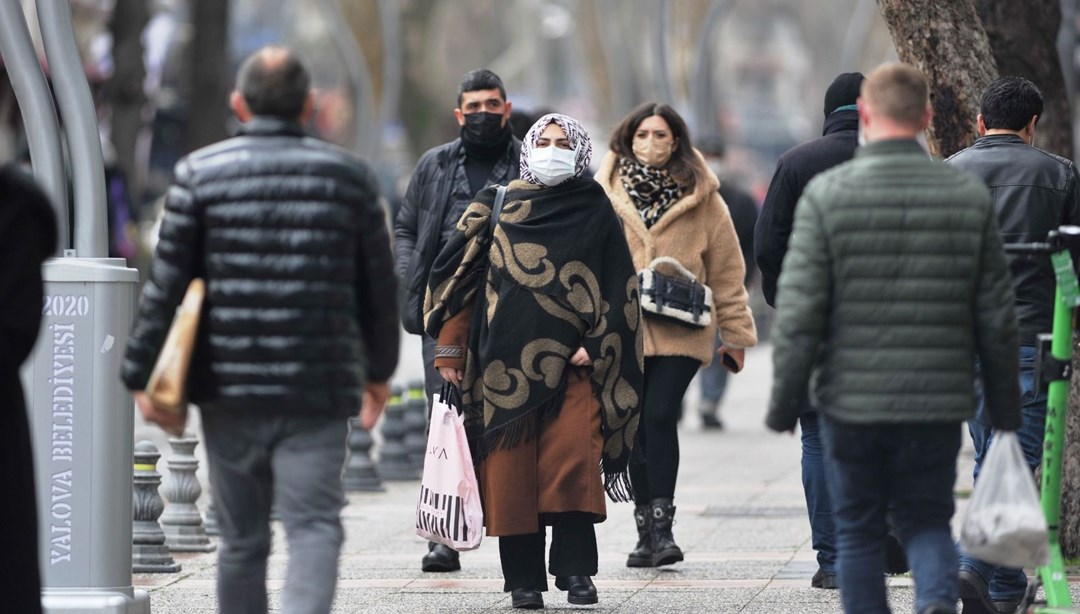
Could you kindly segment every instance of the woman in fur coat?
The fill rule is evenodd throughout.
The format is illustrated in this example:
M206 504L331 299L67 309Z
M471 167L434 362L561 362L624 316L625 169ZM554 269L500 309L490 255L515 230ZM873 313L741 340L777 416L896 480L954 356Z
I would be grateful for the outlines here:
M636 270L648 269L657 257L672 257L712 292L711 321L704 327L654 317L646 309L642 324L645 358L644 399L636 452L630 466L639 539L626 564L630 567L651 567L671 564L683 560L683 553L674 540L671 529L675 510L673 503L679 459L677 427L683 395L697 370L711 362L716 335L723 342L717 353L729 369L736 372L743 367L744 348L756 345L756 333L743 282L745 268L738 240L726 205L718 193L719 181L693 146L684 121L668 104L646 103L633 110L616 129L596 177L607 193L623 225ZM658 264L657 270L666 275L678 275L669 264Z
M424 312L427 332L436 339L435 364L444 379L460 387L467 428L476 461L488 535L498 536L505 586L516 608L541 609L548 579L544 567L545 526L553 526L549 568L559 589L567 591L570 604L593 604L599 599L591 579L598 569L595 523L606 519L604 491L615 501L631 499L628 466L641 403L642 349L636 273L619 223L602 188L591 178L583 176L591 156L590 138L574 119L551 113L534 123L522 145L519 179L510 183L498 212L496 185L481 191L458 223L457 229L436 260L429 283Z

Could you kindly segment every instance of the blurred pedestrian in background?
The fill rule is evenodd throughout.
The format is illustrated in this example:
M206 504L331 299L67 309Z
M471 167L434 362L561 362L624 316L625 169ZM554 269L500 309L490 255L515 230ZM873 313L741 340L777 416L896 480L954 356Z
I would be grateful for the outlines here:
M56 219L47 197L35 183L14 167L0 168L0 281L0 337L3 341L3 350L0 354L0 465L3 469L6 502L0 513L0 572L7 586L3 600L5 611L33 614L41 612L41 584L38 553L38 528L30 425L19 374L20 367L30 354L37 339L42 316L43 286L41 266L57 249Z
M478 69L466 73L459 84L454 115L460 127L460 138L426 151L417 164L394 225L396 268L405 290L402 322L407 333L422 335L425 387L428 404L443 382L434 366L435 340L424 333L423 310L428 281L435 259L456 230L458 222L477 193L489 185L505 185L518 177L521 142L513 136L510 121L512 109L500 77L488 70ZM428 572L446 572L460 569L459 553L446 546L432 542L422 560L422 570Z
M774 352L774 382L766 424L775 431L794 431L809 393L817 402L836 531L838 574L842 602L847 613L889 612L885 583L885 545L889 514L903 544L915 581L915 611L920 614L955 614L958 595L957 552L949 529L955 506L953 491L963 421L974 416L976 357L982 369L987 415L996 427L1013 431L1020 426L1017 360L1018 338L1011 282L988 190L973 176L931 159L916 140L932 118L926 78L911 65L896 63L876 68L862 85L858 106L860 129L867 142L850 161L813 179L798 202L790 245L779 280Z
M693 148L684 120L667 104L646 103L635 108L616 129L596 177L608 194L623 225L636 270L644 270L658 257L671 257L712 291L711 323L703 329L644 315L643 330L645 365L644 401L638 439L644 457L637 453L631 463L638 542L627 561L627 567L665 566L683 560L683 553L673 538L674 498L679 461L678 425L682 399L695 372L713 359L715 337L720 336L719 358L727 358L736 370L743 368L744 348L756 345L756 332L744 285L745 267L729 211L718 192L718 181L701 154Z
M720 181L719 194L727 206L738 238L745 268L744 284L749 295L756 279L756 270L753 245L754 231L758 213L754 197L724 173L723 162L727 146L719 136L698 141L698 146L708 165ZM719 413L720 404L725 392L729 372L720 360L714 360L699 371L701 401L698 410L704 429L722 430L724 425ZM716 351L720 349L720 340L717 336L715 343Z
M192 278L204 278L207 289L188 385L189 399L201 408L211 484L222 538L217 569L218 602L221 613L265 613L267 560L271 547L270 512L272 502L285 528L290 554L281 602L283 612L328 613L334 597L343 532L339 513L345 501L342 480L348 417L359 412L363 427L371 428L384 408L399 352L397 285L385 216L377 201L376 181L368 166L343 149L304 135L301 126L313 109L309 74L296 56L283 47L265 47L243 62L230 105L243 126L239 136L197 151L179 161L167 197L159 241L122 366L122 376L148 422L177 421L154 407L143 391L177 308Z
M591 139L578 122L564 115L548 114L534 124L523 141L519 179L510 183L498 219L491 219L497 188L484 189L466 212L433 268L424 312L428 333L437 338L436 365L445 380L459 386L480 464L478 469L488 534L498 536L504 583L515 608L542 609L548 579L544 569L545 526L553 526L549 570L572 604L597 604L598 596L591 578L599 569L594 523L606 520L605 490L614 501L630 500L628 467L642 399L641 337L636 273L619 223L602 188L586 174L591 156Z

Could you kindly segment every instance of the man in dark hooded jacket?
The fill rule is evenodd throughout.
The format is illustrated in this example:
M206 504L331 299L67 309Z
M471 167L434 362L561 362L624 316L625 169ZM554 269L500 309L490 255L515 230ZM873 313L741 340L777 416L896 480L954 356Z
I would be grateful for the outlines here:
M4 468L6 502L0 514L0 572L8 586L4 600L4 611L27 613L41 613L40 574L38 563L38 536L31 438L27 412L19 375L19 368L29 355L35 343L42 315L43 286L41 268L43 261L55 252L57 244L55 217L46 197L36 185L13 168L0 169L0 263L0 337L3 341L3 350L0 354L0 467Z
M781 156L762 206L754 234L754 252L759 271L765 300L771 306L775 306L777 282L793 225L796 205L806 186L814 176L852 158L858 145L858 114L856 104L864 77L861 73L843 73L836 77L825 93L823 136L793 148ZM812 545L816 552L819 568L811 581L814 588L836 588L836 546L832 509L827 491L817 415L807 398L800 421L802 440L802 477L812 534Z

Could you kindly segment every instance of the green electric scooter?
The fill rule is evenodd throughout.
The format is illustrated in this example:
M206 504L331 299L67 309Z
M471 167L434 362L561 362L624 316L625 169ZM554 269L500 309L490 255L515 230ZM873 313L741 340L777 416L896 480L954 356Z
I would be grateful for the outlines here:
M1074 608L1067 581L1059 540L1059 528L1061 505L1061 484L1069 384L1071 373L1072 339L1076 309L1080 302L1080 290L1070 250L1080 250L1080 226L1063 226L1048 235L1045 243L1005 244L1005 252L1012 254L1049 255L1053 263L1057 282L1053 315L1052 333L1039 335L1035 368L1040 385L1048 388L1047 411L1041 467L1041 504L1049 529L1050 563L1039 568L1016 612L1020 614L1078 614L1080 609ZM1044 589L1045 601L1035 601L1040 586Z

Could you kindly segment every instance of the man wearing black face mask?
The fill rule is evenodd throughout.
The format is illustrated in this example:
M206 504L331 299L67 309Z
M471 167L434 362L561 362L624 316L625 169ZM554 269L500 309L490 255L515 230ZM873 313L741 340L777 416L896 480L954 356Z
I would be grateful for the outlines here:
M460 138L427 151L418 162L394 225L397 270L406 293L402 316L404 328L409 333L423 335L423 349L425 388L429 400L442 386L442 379L434 367L435 341L423 334L422 312L424 296L433 262L475 194L491 184L505 185L519 176L520 141L513 136L509 120L511 109L501 79L488 69L478 69L466 73L460 83L454 115L461 129ZM458 552L442 545L432 544L422 562L423 571L441 572L460 570Z

